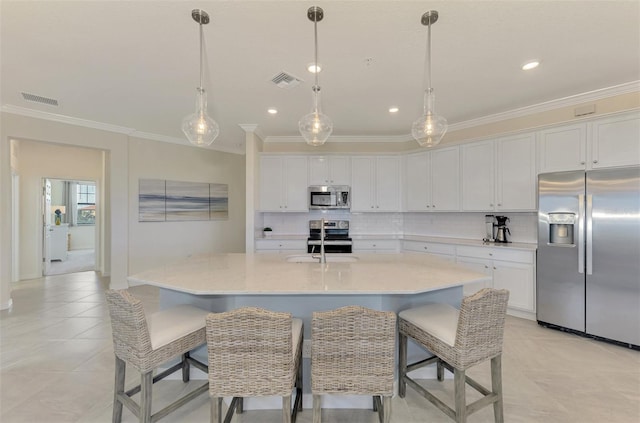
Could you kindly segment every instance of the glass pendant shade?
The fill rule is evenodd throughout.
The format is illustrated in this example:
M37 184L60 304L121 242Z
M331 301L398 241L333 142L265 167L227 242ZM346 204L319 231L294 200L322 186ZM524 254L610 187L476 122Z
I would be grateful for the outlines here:
M186 116L182 121L181 129L191 144L202 147L211 145L219 134L219 126L212 118L207 115L207 94L203 87L203 80L204 66L203 68L204 44L203 25L208 24L210 19L208 14L204 11L200 9L193 9L191 18L199 24L200 58L200 75L199 86L197 88L195 113Z
M187 138L193 145L200 146L210 146L219 134L219 125L210 117L206 114L207 104L207 95L204 89L197 88L198 93L196 97L196 109L195 113L189 115L184 118L182 122L182 130Z
M412 137L418 142L421 147L431 147L437 145L446 133L448 127L447 120L443 117L435 113L433 108L435 99L435 95L431 92L429 93L425 93L425 106L424 114L419 118L413 122L412 129Z
M435 99L431 85L431 25L438 21L438 12L432 10L423 14L421 20L422 24L428 27L427 44L427 49L425 57L424 76L424 102L423 115L412 123L412 135L421 147L432 147L440 143L447 130L448 126L447 121L444 117L437 114L434 109Z
M317 110L316 110L302 117L299 122L299 131L308 144L312 146L318 146L323 145L330 135L333 129L333 124L331 120L327 115L323 114Z

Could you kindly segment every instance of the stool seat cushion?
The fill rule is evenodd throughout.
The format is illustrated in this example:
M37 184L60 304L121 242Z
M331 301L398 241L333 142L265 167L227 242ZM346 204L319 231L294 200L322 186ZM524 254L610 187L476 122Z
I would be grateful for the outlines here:
M302 319L296 318L292 318L292 348L293 356L296 357L298 349L298 343L302 334L303 323Z
M186 335L204 328L206 324L205 318L209 312L193 306L187 305L181 305L156 312L150 315L147 320L151 344L154 350L170 343Z
M453 347L455 343L459 314L459 310L448 304L435 303L404 310L399 313L399 317L407 321L449 345Z

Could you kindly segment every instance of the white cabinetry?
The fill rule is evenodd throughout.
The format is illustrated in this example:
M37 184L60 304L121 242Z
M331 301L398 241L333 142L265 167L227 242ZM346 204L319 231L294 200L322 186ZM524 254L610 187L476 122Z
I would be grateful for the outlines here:
M640 113L636 113L597 120L592 123L592 130L591 132L592 140L591 144L592 148L591 166L593 169L606 167L610 167L634 165L640 164Z
M306 253L307 249L307 240L288 240L266 239L256 239L256 252L263 253L280 253L299 254Z
M350 185L351 176L350 167L350 158L342 156L309 156L309 185Z
M270 211L293 212L308 211L307 190L308 187L307 178L308 169L306 156L261 156L260 161L260 211Z
M409 155L406 159L406 211L458 211L460 208L459 147L454 147Z
M437 243L432 243L420 241L404 240L403 243L403 250L419 252L436 256L451 262L455 262L456 256L456 249L454 245L441 244Z
M516 136L501 138L496 141L497 170L495 211L536 210L537 184L536 161L536 142L534 133L529 133Z
M538 133L539 173L585 169L587 161L586 136L587 126L585 122L579 124L569 125L543 130Z
M632 112L582 123L562 126L540 131L538 137L539 173L576 170L587 170L600 168L635 165L640 164L640 113Z
M398 253L399 249L399 240L385 239L369 239L365 240L361 239L353 239L353 249L354 253Z
M471 143L461 146L462 188L462 209L465 211L485 211L494 209L495 171L495 162L494 141L487 141Z
M458 263L491 276L492 280L490 285L497 289L506 289L510 290L509 308L529 313L535 313L535 251L509 250L496 248L457 246L457 259ZM487 285L483 284L469 284L463 288L464 295L468 295Z
M500 138L494 141L487 141L468 144L461 147L462 173L462 198L464 211L520 211L536 209L536 163L535 154L536 142L534 133L528 133L515 136Z
M352 180L351 185L351 210L361 212L375 211L380 212L390 212L399 211L400 205L400 198L399 169L400 159L396 156L390 156L364 157L351 157Z

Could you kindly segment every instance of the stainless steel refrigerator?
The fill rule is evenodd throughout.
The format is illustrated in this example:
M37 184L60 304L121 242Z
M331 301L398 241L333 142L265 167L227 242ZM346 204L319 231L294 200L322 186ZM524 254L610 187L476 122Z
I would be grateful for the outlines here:
M640 167L551 173L539 175L537 278L537 319L540 324L569 330L637 347L640 345Z

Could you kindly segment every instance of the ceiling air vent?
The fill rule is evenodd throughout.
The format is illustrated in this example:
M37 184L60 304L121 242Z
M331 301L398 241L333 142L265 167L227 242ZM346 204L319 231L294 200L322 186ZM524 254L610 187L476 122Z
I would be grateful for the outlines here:
M301 81L300 79L292 75L285 72L281 72L274 77L270 80L280 88L285 88L289 89L294 87L298 85Z
M53 106L57 106L59 105L58 100L41 96L23 92L21 93L25 101L27 101L34 102Z

